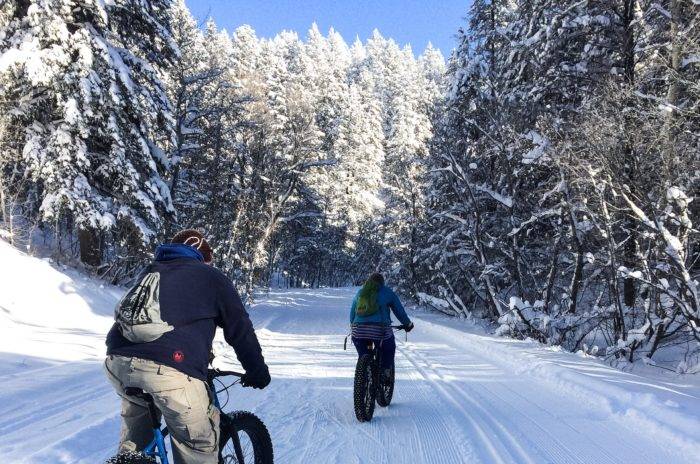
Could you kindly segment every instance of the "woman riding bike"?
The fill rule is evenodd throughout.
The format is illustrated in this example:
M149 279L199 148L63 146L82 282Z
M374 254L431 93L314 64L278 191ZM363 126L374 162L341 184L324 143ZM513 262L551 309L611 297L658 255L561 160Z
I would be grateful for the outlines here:
M381 273L375 273L370 276L354 298L350 312L350 317L352 341L360 357L369 352L369 342L373 342L381 351L381 367L383 375L387 376L394 365L394 358L396 347L393 331L391 325L390 310L404 327L408 333L414 326L407 314L398 297L390 288L385 285L384 278Z

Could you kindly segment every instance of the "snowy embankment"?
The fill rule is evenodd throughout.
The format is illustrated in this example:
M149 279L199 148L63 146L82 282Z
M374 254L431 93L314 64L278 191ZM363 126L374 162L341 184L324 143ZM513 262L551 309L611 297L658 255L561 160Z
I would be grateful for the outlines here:
M258 302L251 312L274 380L266 391L233 388L227 409L251 409L268 424L279 463L543 463L618 463L695 462L700 452L700 388L696 377L670 375L654 379L617 371L592 358L545 348L534 343L493 337L468 324L421 311L413 315L417 326L406 341L399 335L395 400L388 409L378 409L371 424L357 424L352 408L352 382L355 354L341 349L347 327L346 314L353 289L273 291ZM21 253L0 241L0 377L0 463L96 463L113 453L119 429L118 401L102 374L103 338L111 323L112 308L121 291ZM234 355L217 341L218 364L235 365Z

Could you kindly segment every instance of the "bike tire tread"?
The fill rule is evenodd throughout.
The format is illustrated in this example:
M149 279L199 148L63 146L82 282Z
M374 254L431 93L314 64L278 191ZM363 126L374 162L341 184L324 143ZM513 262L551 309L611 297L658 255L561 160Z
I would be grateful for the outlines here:
M356 417L360 422L366 422L372 420L374 409L374 404L376 396L376 391L371 395L372 399L369 406L365 404L365 400L368 386L368 376L375 376L373 361L372 355L366 354L359 358L356 367L354 382L354 405Z
M226 414L227 418L225 425L222 421L220 435L220 448L222 449L231 437L234 428L240 431L244 431L249 437L255 450L255 460L253 464L273 464L274 460L274 452L271 438L268 430L264 423L254 414L246 411L235 411Z
M122 452L108 459L105 464L158 464L155 458L151 456L148 456L141 452Z

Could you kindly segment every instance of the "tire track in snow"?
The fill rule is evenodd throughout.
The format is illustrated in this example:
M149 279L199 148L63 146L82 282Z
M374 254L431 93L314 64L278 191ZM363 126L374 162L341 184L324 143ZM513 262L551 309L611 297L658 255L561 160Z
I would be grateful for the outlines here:
M24 427L32 425L38 419L47 419L61 414L77 405L82 404L89 406L95 399L107 396L113 392L104 378L104 383L94 383L86 382L83 386L78 388L56 374L56 369L49 372L48 379L34 378L18 378L4 384L4 390L11 390L21 392L21 396L17 397L2 410L2 420L0 420L0 435L17 432ZM39 388L28 389L24 386L30 383L35 384L39 381Z
M476 392L474 388L468 390L460 388L446 379L442 373L417 349L409 347L406 349L421 362L450 390L471 406L471 410L477 411L482 420L489 424L491 430L497 431L503 440L507 441L511 449L521 456L519 462L545 462L559 463L582 462L570 449L545 430L536 422L519 412L517 408L511 407L505 412L496 400L488 399ZM508 414L515 414L527 419L534 428L529 428L527 435L519 427L515 427L514 421L509 421L507 427L497 417L508 417ZM533 458L520 443L528 443L527 448L536 452L539 457ZM500 414L495 414L489 411L500 411ZM499 398L499 401L505 402L504 398Z
M29 463L44 464L57 462L64 463L69 462L73 464L89 464L102 463L110 457L115 455L117 450L117 437L113 432L119 430L120 418L118 413L113 416L97 420L93 423L89 424L61 440L32 453L27 462ZM76 456L70 451L76 448L80 450L80 456ZM96 441L95 437L102 438Z
M25 378L32 377L36 375L47 371L51 371L57 368L57 365L49 365L45 366L30 368L16 372L13 372L4 374L0 374L0 379L3 383L12 381L14 379L21 378Z
M441 463L474 462L474 450L465 446L472 440L463 434L461 428L451 415L436 407L432 388L408 360L399 355L396 359L397 367L397 374L407 373L408 380L397 377L394 395L394 399L388 408L378 408L381 415L382 411L390 411L398 405L404 405L408 396L413 396L413 404L408 403L408 407L414 406L418 411L413 408L410 418L413 422L415 432L412 437L423 458L420 462L441 464ZM409 462L416 457L410 455L405 457Z
M118 413L118 401L102 372L100 362L92 363L69 363L61 365L50 371L42 370L42 375L29 378L19 377L5 383L3 393L16 392L11 397L13 401L4 401L0 414L0 455L12 462L21 456L25 458L56 446L68 437L75 435L85 428L90 427ZM81 379L80 383L76 385L76 379Z
M436 392L438 393L460 413L471 427L480 441L483 449L487 452L488 456L484 462L503 463L512 463L525 462L531 464L535 464L529 456L516 449L511 449L498 433L496 428L490 425L482 426L465 408L456 398L454 393L450 393L447 387L440 382L435 381L429 373L411 356L407 353L407 349L397 346L397 350L410 362L423 379L431 384ZM480 417L482 422L486 422L484 417ZM521 459L515 459L517 454ZM490 436L494 436L493 440Z
M390 457L386 448L382 442L380 435L380 431L375 427L370 427L371 433L363 429L361 424L357 424L360 434L369 439L375 446L367 446L370 444L363 440L359 440L359 450L365 450L364 453L358 451L356 446L352 447L355 452L355 456L358 460L367 459L367 462L386 463L390 462ZM347 428L349 423L344 423L339 420L331 413L326 409L322 409L321 413L326 419L334 423L341 428ZM347 450L341 450L339 454L347 454ZM310 462L317 462L315 461L307 461Z
M315 388L313 397L318 399L313 404L313 408L307 408L308 414L302 417L306 438L302 443L306 443L301 456L296 462L308 463L324 461L329 459L329 453L333 452L336 458L347 457L349 449L343 449L334 438L332 430L337 431L342 431L353 425L361 437L354 437L352 450L358 458L362 457L367 458L369 462L389 462L389 457L385 448L382 443L376 428L364 429L361 424L354 422L354 412L350 409L353 416L350 421L341 419L347 419L349 411L340 411L334 403L325 402ZM319 442L327 441L332 443L328 446L319 446ZM333 381L333 387L337 386L337 381Z
M422 333L429 334L429 339L438 339L452 347L459 353L460 357L468 356L476 360L486 360L509 375L524 379L521 385L531 394L524 394L514 389L511 382L501 381L493 383L490 388L473 386L467 390L474 396L478 396L477 403L487 405L489 409L500 411L500 416L509 417L508 426L518 429L530 441L527 437L542 436L546 440L538 440L538 443L549 444L549 438L556 441L569 450L569 460L574 459L584 462L598 462L615 463L635 461L648 463L669 462L668 451L657 447L639 446L639 440L645 441L638 431L629 429L625 424L621 424L601 418L597 412L572 398L565 396L558 390L550 390L549 385L545 383L538 383L535 378L510 372L510 365L504 365L499 358L492 359L479 348L481 337L463 333L458 330L422 320ZM574 424L559 415L555 415L552 411L572 413L578 422ZM535 402L532 398L542 397L543 394L547 395L545 404ZM522 423L530 425L536 424L538 431ZM519 400L528 406L516 405ZM683 456L679 462L686 462L687 457ZM503 404L508 404L511 408L504 408ZM499 390L503 395L496 395ZM616 435L619 439L611 440ZM537 416L539 420L530 416Z
M582 432L581 428L577 429L568 422L554 415L541 405L536 403L526 396L511 388L506 384L502 384L495 387L500 390L506 390L507 394L499 395L499 401L509 406L509 410L526 420L540 431L540 436L548 437L560 444L573 456L579 456L577 462L585 462L580 456L590 454L590 450L596 450L595 459L600 463L618 464L619 460L613 456L599 444L594 442L588 435ZM570 431L566 434L567 442L573 444L573 448L564 444L549 433L542 424L550 423L554 421L564 427L556 428L561 435L565 429ZM532 405L527 414L519 409L513 402L507 399L516 397L526 403ZM618 441L618 446L624 447L633 455L633 450L625 441ZM602 424L597 424L598 431L606 426ZM494 400L483 400L494 405ZM542 416L549 416L548 421ZM532 417L533 413L540 419ZM496 392L491 392L494 397Z

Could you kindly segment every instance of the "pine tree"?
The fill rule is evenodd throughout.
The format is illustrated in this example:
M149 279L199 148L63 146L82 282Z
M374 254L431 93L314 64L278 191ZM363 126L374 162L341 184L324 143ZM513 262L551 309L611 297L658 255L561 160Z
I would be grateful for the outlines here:
M381 111L383 133L383 158L381 192L384 208L378 215L384 218L380 221L376 221L383 237L384 254L376 265L392 274L397 286L412 293L416 290L416 278L414 266L418 244L418 224L423 218L422 190L423 160L427 155L429 140L432 134L431 121L432 104L426 102L434 97L428 75L437 71L423 72L425 66L436 64L438 56L432 56L433 62L417 62L410 48L400 49L394 41L383 38L379 32L375 31L363 52L357 44L353 49L357 59L351 70L351 77L362 91L370 93L378 103Z
M167 20L167 1L153 0L123 7L119 4L90 1L5 1L3 8L4 32L0 45L2 52L1 79L13 84L2 88L2 100L13 115L11 124L23 132L22 163L33 181L34 212L47 224L77 232L82 261L90 265L100 265L104 243L138 248L153 242L163 226L163 219L174 212L168 186L164 179L170 162L165 150L172 139L172 120L170 108L160 77L161 71L176 55L176 46L172 41Z
M448 64L449 85L444 104L438 104L425 185L428 221L423 222L419 296L429 305L453 315L484 314L502 323L500 333L531 337L577 350L602 333L611 340L607 354L631 362L641 353L648 358L677 335L686 342L696 337L695 324L697 300L690 262L693 238L687 226L692 222L687 193L696 181L689 166L698 160L691 149L698 121L686 111L698 102L693 79L698 72L692 65L697 34L697 14L688 2L558 2L544 0L532 2L474 1L468 30L460 32L459 44ZM676 162L682 167L670 176Z
M179 53L174 65L170 68L167 77L167 85L168 95L173 108L173 117L175 121L175 140L171 152L172 171L170 189L176 207L183 219L188 220L193 198L197 195L196 181L200 180L194 176L198 163L203 157L207 120L213 113L218 114L217 107L205 98L212 95L207 90L221 75L223 71L218 68L212 68L207 49L204 45L204 37L191 13L183 0L176 0L171 8L170 13L174 42L178 45Z

